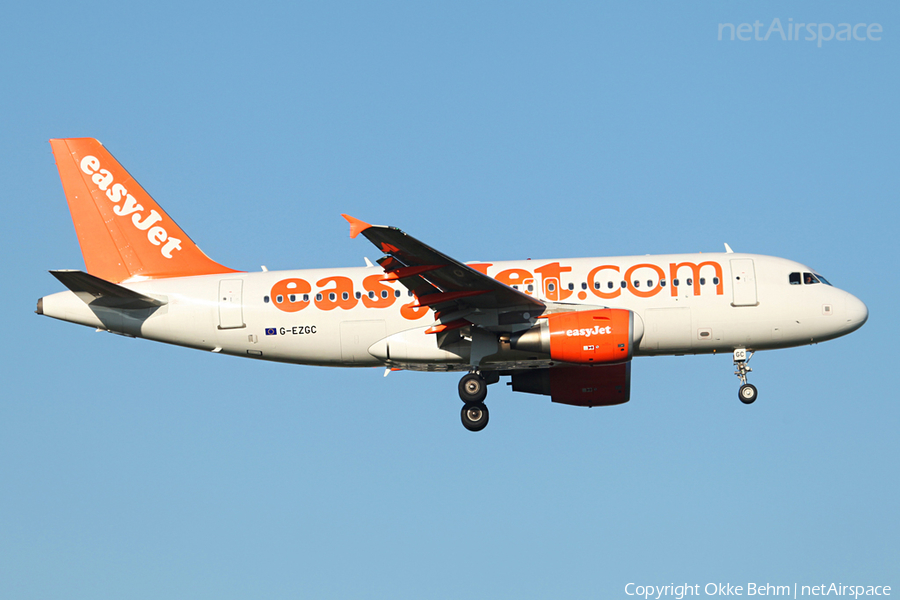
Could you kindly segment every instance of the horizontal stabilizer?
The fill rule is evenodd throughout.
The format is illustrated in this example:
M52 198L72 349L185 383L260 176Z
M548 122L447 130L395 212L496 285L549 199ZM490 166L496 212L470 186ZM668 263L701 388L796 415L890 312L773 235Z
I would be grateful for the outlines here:
M122 309L145 309L156 308L166 304L166 302L149 297L119 285L107 281L79 270L58 270L49 272L88 305Z

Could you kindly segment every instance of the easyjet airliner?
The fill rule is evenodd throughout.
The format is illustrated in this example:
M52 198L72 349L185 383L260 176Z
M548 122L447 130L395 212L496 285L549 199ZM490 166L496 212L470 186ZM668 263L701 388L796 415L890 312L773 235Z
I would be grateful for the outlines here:
M68 290L39 299L36 313L116 333L241 357L310 365L463 372L458 388L463 426L474 432L488 423L487 386L509 376L513 391L549 395L554 402L587 407L622 404L630 399L631 359L636 356L731 353L741 385L737 397L747 405L757 400L757 389L747 381L749 359L755 351L812 344L848 334L866 323L868 312L864 302L835 287L813 269L783 258L735 253L688 254L462 263L393 227L371 225L345 214L352 238L363 235L384 254L377 266L253 273L232 270L208 258L96 139L50 140L87 270L50 271Z

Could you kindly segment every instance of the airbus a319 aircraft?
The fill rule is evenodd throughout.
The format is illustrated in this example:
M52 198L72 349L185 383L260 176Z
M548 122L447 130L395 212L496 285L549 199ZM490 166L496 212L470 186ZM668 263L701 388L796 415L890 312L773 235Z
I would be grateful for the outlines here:
M506 375L514 391L551 396L553 402L586 407L623 404L630 399L631 360L636 356L731 353L741 385L737 396L747 405L757 400L757 389L747 381L749 359L755 351L812 344L842 336L862 327L869 315L865 304L805 265L781 258L731 252L706 254L684 254L461 263L394 227L372 225L346 215L352 239L362 234L384 254L374 266L284 271L240 272L209 259L96 139L51 139L52 148L87 269L50 271L69 290L38 299L37 313L115 333L241 357L308 365L464 372L458 387L463 425L470 431L481 431L488 423L487 387Z

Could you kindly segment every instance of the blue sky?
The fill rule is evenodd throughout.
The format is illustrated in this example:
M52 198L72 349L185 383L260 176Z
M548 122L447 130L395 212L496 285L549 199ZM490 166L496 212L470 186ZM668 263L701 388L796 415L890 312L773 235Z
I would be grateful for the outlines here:
M900 586L897 502L900 410L895 378L898 155L899 8L895 2L638 2L608 3L142 3L18 3L6 9L0 29L2 232L6 341L0 350L5 391L0 402L0 598L626 598L624 584L829 583ZM636 359L631 403L592 411L562 406L497 385L490 389L491 425L477 436L461 428L455 375L296 367L241 360L108 335L33 315L36 298L62 289L46 270L84 267L47 139L82 136L100 139L213 259L238 269L356 266L378 255L363 239L350 240L341 213L396 226L461 260L588 256L734 250L787 257L810 265L867 303L871 317L863 330L823 345L756 354L751 380L761 391L756 405L742 406L728 356ZM717 41L718 24L804 22L881 24L881 41Z

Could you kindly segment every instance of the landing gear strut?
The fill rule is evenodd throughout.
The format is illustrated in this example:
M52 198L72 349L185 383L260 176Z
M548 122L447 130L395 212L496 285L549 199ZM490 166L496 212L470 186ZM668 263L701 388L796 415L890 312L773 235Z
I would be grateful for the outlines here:
M484 403L487 393L487 387L488 383L479 372L471 372L461 378L458 387L459 395L464 404L461 413L462 424L467 430L475 432L480 431L486 427L489 417L489 412Z
M753 371L747 365L754 352L749 352L745 349L735 349L733 356L734 364L736 368L735 375L738 376L742 384L739 390L738 398L745 404L751 404L757 399L758 393L757 388L747 382L747 373Z

